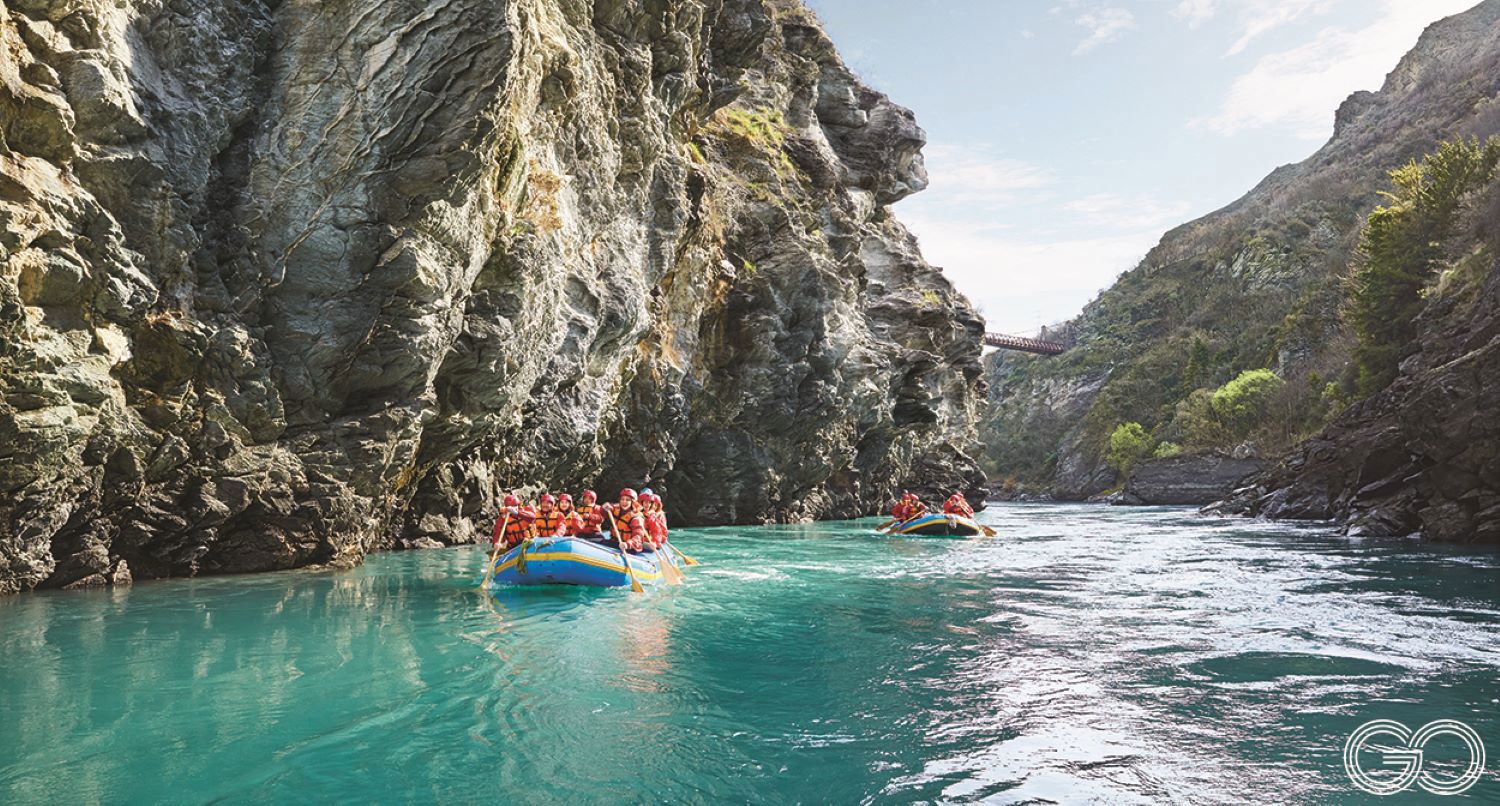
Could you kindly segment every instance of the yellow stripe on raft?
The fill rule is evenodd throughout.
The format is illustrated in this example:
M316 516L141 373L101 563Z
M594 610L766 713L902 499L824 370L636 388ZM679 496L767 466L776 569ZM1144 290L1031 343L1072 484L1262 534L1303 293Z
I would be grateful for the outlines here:
M527 563L535 561L560 561L575 562L593 566L625 574L627 569L623 564L603 561L567 552L541 552L525 554ZM638 578L649 580L660 578L660 571L647 571L641 565L631 564ZM494 570L496 574L515 566L520 555L496 566Z
M975 525L982 535L982 529L975 520L961 516L954 516L948 520L950 528L956 526L956 520L966 521ZM909 534L913 529L922 528L930 524L919 524L901 530L894 534ZM922 518L927 516L918 516Z

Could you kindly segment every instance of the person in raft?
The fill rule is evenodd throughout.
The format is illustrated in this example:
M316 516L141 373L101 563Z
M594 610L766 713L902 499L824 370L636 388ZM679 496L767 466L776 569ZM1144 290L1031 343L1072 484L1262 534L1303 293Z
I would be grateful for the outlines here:
M582 503L574 510L568 526L570 534L593 542L607 544L611 542L604 532L605 518L603 508L597 504L597 494L592 490L585 490L581 496Z
M535 516L535 524L537 535L543 537L551 537L559 535L564 515L557 507L557 499L551 494L545 494L540 498L539 507Z
M532 508L523 506L517 496L510 494L505 496L503 504L504 509L496 522L492 536L492 545L499 545L503 539L504 549L509 549L537 535L535 526L536 514Z
M626 487L621 492L617 503L608 507L611 523L611 530L615 537L616 545L633 553L645 551L649 538L645 525L645 520L641 511L635 491Z
M556 535L561 536L577 536L578 532L575 527L576 512L571 494L562 492L558 497L557 507L560 519Z
M664 547L668 539L668 532L666 516L663 507L661 497L648 489L641 494L643 516L647 533L654 547L658 549Z
M974 514L972 507L961 492L955 492L944 502L943 509L944 514L972 518Z
M891 516L896 522L902 523L927 513L927 507L913 494L908 491L903 491L901 498L891 510Z

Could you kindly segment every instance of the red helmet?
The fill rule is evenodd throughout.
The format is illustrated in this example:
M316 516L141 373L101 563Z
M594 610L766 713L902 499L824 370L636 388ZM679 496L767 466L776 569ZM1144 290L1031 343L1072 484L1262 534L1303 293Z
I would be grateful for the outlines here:
M592 490L587 490L583 492L582 497L585 501L592 502L597 500L597 494Z
M560 502L569 504L573 503L573 499L571 494L566 493L562 493L559 497Z
M518 497L512 494L505 495L503 506L508 507L513 507L520 506L520 501Z
M654 493L646 492L639 495L639 500L643 503L651 503L657 500L657 498Z
M554 496L550 494L544 494L541 498L539 503L546 504L555 504L556 500Z
M625 488L620 491L619 497L624 498L637 499L637 494L632 488Z

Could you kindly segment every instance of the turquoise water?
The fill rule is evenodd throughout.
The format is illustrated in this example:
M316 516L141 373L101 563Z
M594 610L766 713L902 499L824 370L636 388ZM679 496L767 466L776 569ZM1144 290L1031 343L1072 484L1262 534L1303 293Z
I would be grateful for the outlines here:
M473 588L484 556L473 548L377 555L355 571L285 573L156 582L116 591L50 592L0 599L0 802L704 802L1414 802L1358 795L1339 761L1345 737L1367 719L1462 719L1487 740L1491 771L1459 801L1500 803L1500 560L1494 553L1342 539L1318 528L1208 519L1180 510L1015 504L981 514L1003 534L998 540L876 539L868 522L680 531L676 542L703 561L684 586L639 593L574 589L506 591L491 600Z

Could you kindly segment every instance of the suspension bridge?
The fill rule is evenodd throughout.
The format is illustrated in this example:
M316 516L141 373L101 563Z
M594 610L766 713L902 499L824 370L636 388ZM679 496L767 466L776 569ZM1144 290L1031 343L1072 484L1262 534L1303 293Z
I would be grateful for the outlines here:
M1060 342L995 333L986 333L984 337L984 344L1001 349L1044 355L1056 355L1064 352L1068 346Z

